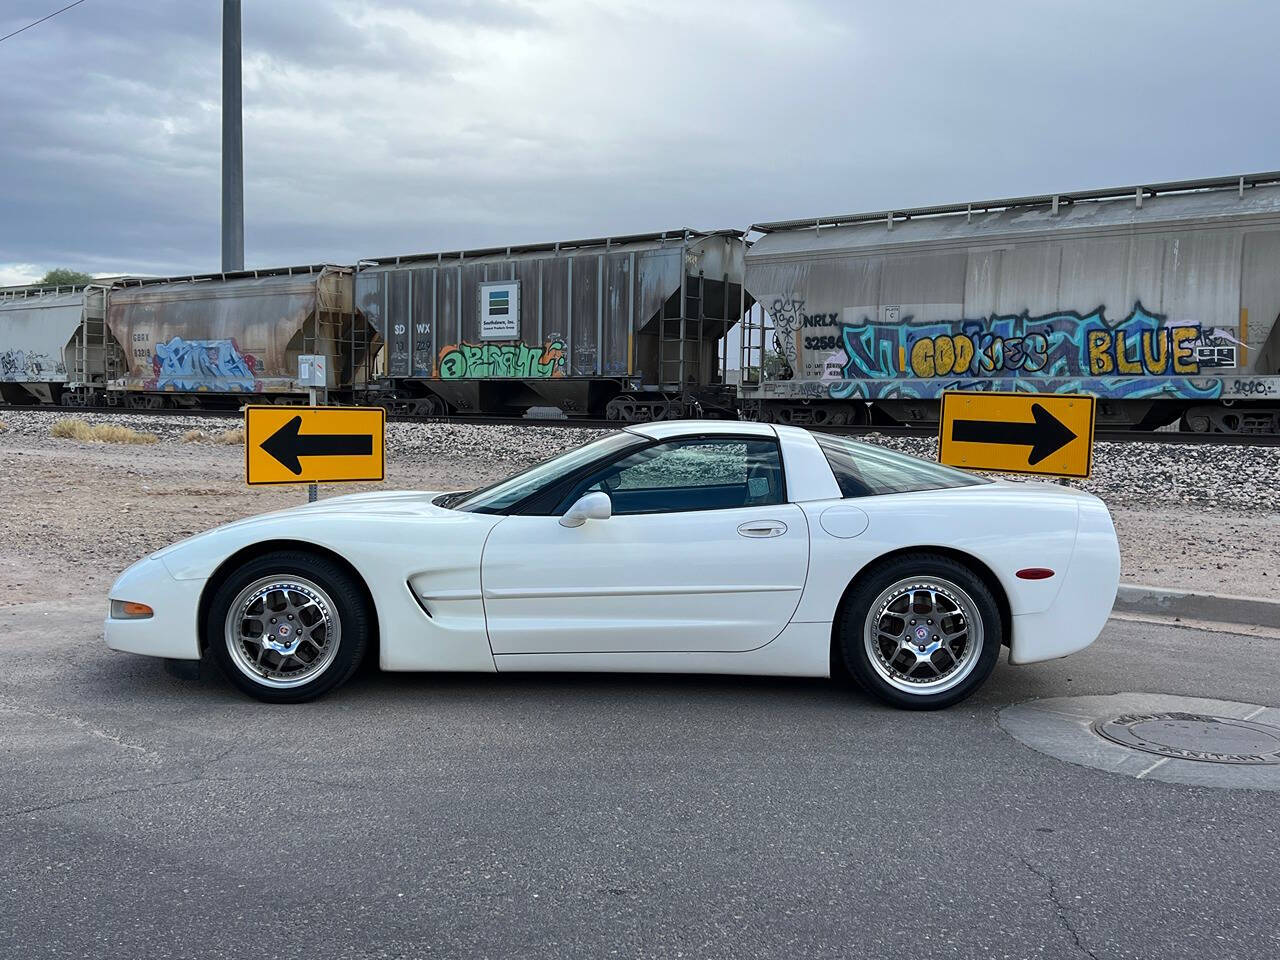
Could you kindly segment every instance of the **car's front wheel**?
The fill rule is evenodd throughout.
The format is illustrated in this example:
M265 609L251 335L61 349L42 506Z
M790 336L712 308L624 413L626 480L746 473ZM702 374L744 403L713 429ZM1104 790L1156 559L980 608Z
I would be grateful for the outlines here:
M370 636L370 612L361 585L340 565L324 557L297 551L280 551L267 554L245 563L219 585L208 607L205 634L215 660L232 683L250 696L272 703L297 703L325 694L347 680L363 660Z
M864 689L894 706L912 709L937 709L964 700L985 681L994 668L1003 639L999 607L988 586L969 567L947 556L920 553L903 555L878 565L859 581L844 603L837 638L847 668Z

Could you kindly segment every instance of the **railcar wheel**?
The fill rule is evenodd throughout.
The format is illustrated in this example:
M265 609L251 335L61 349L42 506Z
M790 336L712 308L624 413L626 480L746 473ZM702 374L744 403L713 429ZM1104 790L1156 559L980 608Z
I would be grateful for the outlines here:
M446 415L447 411L444 402L434 395L416 398L405 402L406 412L415 416L433 417Z
M242 691L264 702L296 703L320 697L349 679L361 662L368 646L371 616L363 591L348 573L332 561L303 552L280 551L249 561L221 584L210 602L205 634L214 657L229 680Z
M132 409L147 410L151 410L162 409L165 405L165 397L148 394L126 394L125 406Z
M621 395L612 399L606 404L605 413L605 418L610 421L635 422L636 417L633 397L626 395Z
M938 709L964 700L985 681L994 668L1003 640L999 607L989 588L971 569L948 557L923 553L900 556L877 567L847 598L840 621L838 641L846 666L860 685L884 702L907 709Z
M1182 422L1182 426L1184 430L1195 433L1208 433L1211 429L1211 422L1210 417L1202 413L1189 413L1183 415Z

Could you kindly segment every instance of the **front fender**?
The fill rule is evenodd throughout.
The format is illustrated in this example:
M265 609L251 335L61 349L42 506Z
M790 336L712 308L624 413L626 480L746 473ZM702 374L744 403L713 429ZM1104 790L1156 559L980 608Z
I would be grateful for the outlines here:
M373 600L379 628L380 666L390 670L461 670L489 672L495 670L486 632L480 578L480 559L485 537L501 517L441 510L406 507L401 510L342 511L301 509L230 524L181 542L154 555L176 583L198 583L196 605L206 583L228 559L250 548L282 542L321 548L345 559L363 580Z

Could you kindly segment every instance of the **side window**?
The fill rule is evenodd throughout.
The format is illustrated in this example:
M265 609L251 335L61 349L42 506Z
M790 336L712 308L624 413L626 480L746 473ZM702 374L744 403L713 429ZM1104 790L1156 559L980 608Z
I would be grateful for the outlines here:
M990 482L953 468L874 445L827 434L814 434L815 438L824 453L843 496L847 498L968 486Z
M653 445L622 458L578 484L558 508L561 513L586 492L601 491L610 495L614 515L620 515L726 509L782 503L783 497L783 474L778 444L772 440L723 437L679 440Z

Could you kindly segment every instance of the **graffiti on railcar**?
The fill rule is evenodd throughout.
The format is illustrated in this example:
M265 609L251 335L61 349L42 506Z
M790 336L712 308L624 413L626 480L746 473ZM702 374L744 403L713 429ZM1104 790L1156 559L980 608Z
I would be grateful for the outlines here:
M153 380L145 388L161 390L255 392L261 389L254 373L258 365L255 356L240 351L233 339L186 340L178 335L166 342L156 343L152 356Z
M1200 337L1193 343L1197 361L1201 369L1221 368L1233 368L1239 365L1239 350L1247 348L1245 344L1234 336L1230 330L1221 328L1202 329Z
M31 382L65 377L66 371L64 363L60 360L55 361L48 354L29 351L11 349L0 352L0 380Z
M440 379L518 378L523 379L543 379L567 376L567 357L564 340L553 339L540 346L530 346L523 343L494 344L490 343L476 344L465 342L442 347L439 357L438 370Z
M1267 398L1280 396L1280 378L1269 377L1265 378L1235 379L1230 382L1229 393L1233 397L1256 398Z
M773 299L770 305L769 312L773 322L775 339L787 365L793 371L800 372L798 352L799 335L810 319L803 314L804 300L794 297L779 297ZM822 319L833 315L821 314Z
M881 307L876 318L852 307L840 312L807 310L804 300L794 296L773 298L770 310L780 350L798 380L825 382L830 398L874 396L933 397L952 389L991 389L991 380L1035 380L1024 389L1095 390L1105 381L1108 395L1119 397L1202 398L1216 396L1221 384L1193 382L1206 371L1235 367L1238 342L1229 330L1176 321L1147 309L1138 300L1122 318L1110 319L1103 304L1087 313L1059 311L1033 316L1028 311L973 319L917 321L898 306Z
M1223 394L1223 380L1208 378L1164 377L1051 378L1012 377L1008 378L954 378L879 380L843 380L824 383L823 396L828 399L892 400L897 399L937 399L947 391L984 392L1083 393L1119 400L1191 399L1200 400L1219 399ZM779 384L781 396L792 397L801 383Z

